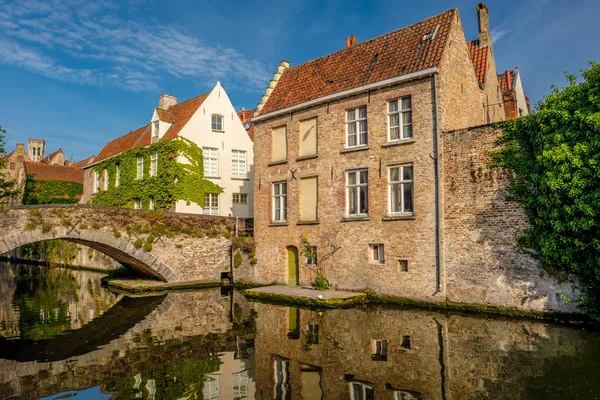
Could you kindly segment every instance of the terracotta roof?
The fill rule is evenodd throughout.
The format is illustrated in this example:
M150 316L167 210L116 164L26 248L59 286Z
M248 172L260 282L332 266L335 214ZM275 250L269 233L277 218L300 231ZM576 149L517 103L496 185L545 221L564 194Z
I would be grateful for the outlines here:
M76 182L83 184L84 172L82 169L69 167L65 166L44 164L44 163L25 161L25 170L27 174L32 174L37 180L55 180Z
M50 164L51 159L60 152L63 152L61 148L58 149L58 150L52 153L51 153L42 159L40 162L48 164L49 162Z
M480 47L478 39L472 41L468 43L469 50L471 55L473 64L477 78L480 84L485 84L485 79L486 73L489 48L488 46Z
M71 167L76 168L82 168L86 165L90 163L95 159L95 155L92 155L80 161L73 164L72 165Z
M254 139L254 123L251 122L251 120L255 115L257 112L257 108L253 108L255 109L245 110L237 112L239 118L246 129L248 135L253 142ZM250 124L248 128L245 127L249 124Z
M453 18L456 14L456 9L451 9L442 14L427 19L412 25L346 48L325 56L288 69L284 73L270 95L261 113L265 114L354 88L438 66L446 43ZM431 34L437 30L433 40L426 39L424 35Z
M176 118L176 117L171 111L162 109L157 109L158 116L161 121L163 121L171 123L175 122Z
M159 119L161 114L169 117L172 124L161 140L173 139L178 137L178 135L181 130L208 96L210 92L204 94L174 105L168 110L157 109L159 113ZM150 123L110 142L104 147L93 162L97 162L122 152L133 148L146 146L151 144L151 134Z
M506 73L508 72L510 76L511 89L512 88L514 88L514 84L515 72L514 70L508 70L498 75L499 84L502 91L504 92L508 90L508 83L506 77Z

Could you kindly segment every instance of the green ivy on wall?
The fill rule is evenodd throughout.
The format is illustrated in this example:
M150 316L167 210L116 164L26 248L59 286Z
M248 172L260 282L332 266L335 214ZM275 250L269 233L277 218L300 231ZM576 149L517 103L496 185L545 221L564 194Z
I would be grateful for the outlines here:
M221 187L205 179L204 174L202 149L188 139L180 138L179 139L160 141L145 147L135 148L118 154L95 165L93 169L86 172L92 175L94 170L102 177L106 169L108 174L108 190L98 188L98 192L91 199L91 204L97 205L133 208L136 200L140 201L142 209L148 209L152 198L154 202L154 209L158 211L167 211L177 200L184 200L188 204L195 203L203 207L205 193L219 194L223 191ZM153 154L157 154L157 170L155 176L150 176L151 158ZM138 157L143 157L143 179L137 179L137 165ZM183 163L177 160L179 155L188 161ZM119 186L116 185L117 168L119 172Z
M23 204L27 205L40 204L68 204L77 203L83 192L83 185L80 183L67 181L53 180L36 180L33 175L28 175L26 179L23 197Z

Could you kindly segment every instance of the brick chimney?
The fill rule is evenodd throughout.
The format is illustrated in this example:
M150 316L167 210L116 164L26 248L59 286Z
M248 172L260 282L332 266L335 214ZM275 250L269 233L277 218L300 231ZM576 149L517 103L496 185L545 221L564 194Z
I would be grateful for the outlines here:
M480 3L475 7L477 8L478 26L478 34L479 46L482 47L487 46L492 44L490 33L489 22L489 12L487 8L484 3Z
M161 94L159 97L159 107L157 108L167 110L171 107L177 104L177 98L174 96L166 94Z
M351 45L351 39L350 37L346 37L345 47L350 47Z
M351 45L355 45L356 43L356 36L354 33L351 37Z
M242 105L241 118L243 123L246 120L245 109Z
M510 70L506 70L505 73L505 77L507 84L507 90L511 90L512 88L512 75Z

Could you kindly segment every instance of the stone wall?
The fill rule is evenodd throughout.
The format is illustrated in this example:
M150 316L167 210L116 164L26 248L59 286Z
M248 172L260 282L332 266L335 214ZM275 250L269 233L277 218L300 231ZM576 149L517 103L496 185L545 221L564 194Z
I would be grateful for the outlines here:
M491 305L539 311L557 311L572 312L576 311L574 304L568 304L561 300L561 294L575 299L577 295L572 283L559 283L542 270L538 262L515 248L516 239L528 224L519 204L505 200L505 188L510 179L509 172L501 169L494 169L489 166L489 151L495 149L495 140L502 134L499 129L487 125L475 128L444 133L442 138L443 152L444 220L444 244L447 298L450 302Z

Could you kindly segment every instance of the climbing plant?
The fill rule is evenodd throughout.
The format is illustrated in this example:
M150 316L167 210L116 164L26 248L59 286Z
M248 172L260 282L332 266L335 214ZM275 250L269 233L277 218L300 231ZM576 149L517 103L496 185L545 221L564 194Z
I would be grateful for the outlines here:
M27 205L38 204L68 204L77 203L83 192L83 184L76 182L53 180L36 180L34 176L30 174L26 179L23 195L23 204Z
M7 162L8 164L8 159L3 157L6 152L5 149L5 138L6 132L0 124L0 207L10 198L17 194L13 189L13 182L8 180L7 176L3 171L6 167Z
M508 186L508 198L521 204L529 222L529 227L518 240L519 245L539 260L545 268L565 275L573 274L579 277L583 285L583 296L579 301L583 309L596 319L600 319L600 64L591 62L591 68L582 71L583 82L576 75L566 74L569 84L561 90L554 86L551 93L543 98L537 105L537 114L500 123L504 133L497 143L504 147L493 154L493 165L514 171L514 178Z
M134 148L102 161L95 165L93 169L86 172L92 174L95 170L101 177L107 170L108 178L108 190L98 188L98 192L91 198L91 203L97 205L133 208L136 200L140 202L143 209L148 209L152 199L154 209L160 211L168 210L177 200L184 200L187 204L194 203L204 207L204 193L218 194L222 192L222 188L204 178L202 149L188 139L181 138L170 140L163 140L145 147ZM151 160L153 154L157 154L157 170L155 176L150 176ZM139 156L143 158L143 179L137 179L137 164ZM116 185L117 169L119 174L119 186ZM180 163L180 159L186 160Z

